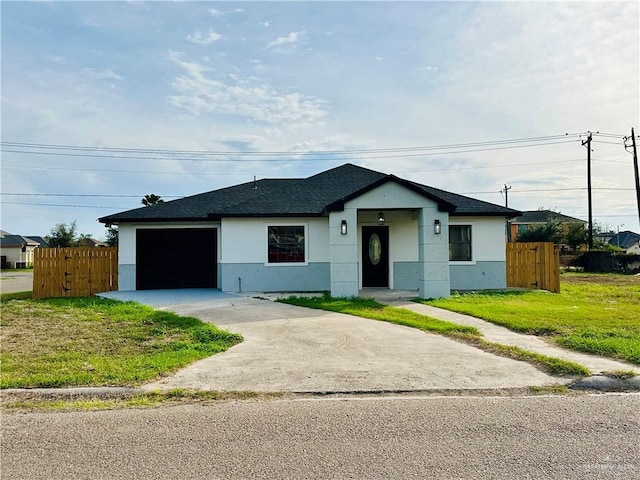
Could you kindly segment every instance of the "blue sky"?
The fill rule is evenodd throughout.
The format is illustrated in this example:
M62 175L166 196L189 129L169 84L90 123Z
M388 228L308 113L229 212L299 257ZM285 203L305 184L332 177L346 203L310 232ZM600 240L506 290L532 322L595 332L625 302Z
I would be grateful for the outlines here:
M625 152L621 136L640 129L639 2L254 2L2 2L2 141L29 144L165 150L173 152L78 150L2 145L2 229L13 233L46 235L54 224L76 221L80 232L103 238L104 230L97 217L139 206L142 195L153 192L168 200L264 177L306 176L348 162L503 205L502 185L510 185L509 206L523 211L546 207L587 219L586 152L577 135L533 147L480 151L479 147L400 151L407 147L437 146L561 135L597 131L618 136L595 135L593 146L594 220L613 229L639 231L631 155ZM357 150L392 149L386 152L348 153ZM214 156L176 152L220 152ZM348 152L307 156L304 152ZM242 152L277 152L252 157Z

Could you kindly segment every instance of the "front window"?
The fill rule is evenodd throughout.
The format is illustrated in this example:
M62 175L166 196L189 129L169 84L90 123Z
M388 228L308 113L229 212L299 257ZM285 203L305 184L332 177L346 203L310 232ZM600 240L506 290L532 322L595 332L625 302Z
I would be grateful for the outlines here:
M471 225L449 225L449 256L450 261L472 261L471 235Z
M268 263L301 263L305 262L305 230L304 226L268 226Z

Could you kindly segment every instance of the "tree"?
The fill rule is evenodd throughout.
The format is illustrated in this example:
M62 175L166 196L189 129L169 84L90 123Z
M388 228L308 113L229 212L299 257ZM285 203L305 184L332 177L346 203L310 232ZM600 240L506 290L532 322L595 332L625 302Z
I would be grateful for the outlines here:
M51 228L49 235L45 236L45 239L51 247L68 247L77 246L78 242L78 239L76 235L77 228L76 221L74 221L68 225L63 223L57 224Z
M116 227L112 226L107 226L106 229L106 242L108 246L113 247L117 247L118 245L118 241L119 237L118 234L118 230Z
M519 233L516 240L518 242L547 242L560 243L563 238L560 222L549 220L545 224L528 226L530 227L526 230Z
M565 236L564 242L573 250L577 250L580 246L588 244L588 234L587 230L583 224L574 223L569 225L568 230Z
M142 198L141 203L145 206L150 206L162 203L164 203L164 201L159 195L151 194L147 194Z

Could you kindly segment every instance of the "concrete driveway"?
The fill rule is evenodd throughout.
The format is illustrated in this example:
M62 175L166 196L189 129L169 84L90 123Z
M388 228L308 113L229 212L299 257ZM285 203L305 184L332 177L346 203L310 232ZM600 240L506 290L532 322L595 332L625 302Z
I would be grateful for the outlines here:
M0 272L0 293L8 293L30 291L33 289L33 270L16 271Z
M193 316L244 336L245 341L225 352L194 363L172 376L144 387L148 389L164 389L181 388L224 391L347 392L390 391L414 391L440 389L494 389L556 384L561 380L547 375L528 364L496 356L437 335L427 334L415 329L362 318L276 303L268 300L206 291L193 291L192 302L184 291L162 292L128 292L132 300L158 305L182 315ZM111 292L108 296L122 299L122 292ZM177 295L181 302L171 304L172 295Z

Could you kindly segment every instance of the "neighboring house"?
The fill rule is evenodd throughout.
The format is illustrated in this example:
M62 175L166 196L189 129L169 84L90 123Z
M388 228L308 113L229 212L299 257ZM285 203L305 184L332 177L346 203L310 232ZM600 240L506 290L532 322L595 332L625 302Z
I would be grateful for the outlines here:
M224 291L283 291L304 292L329 290L334 297L356 296L363 287L418 290L421 297L448 297L451 289L500 289L506 287L504 220L521 213L514 210L434 188L350 164L346 164L307 178L259 180L103 217L98 221L119 227L119 289L126 290L168 288L219 288Z
M15 235L2 231L0 238L0 268L25 268L33 264L33 252L39 245L35 240L19 235Z
M88 247L108 247L107 243L100 241L90 237L86 237L79 240L79 246Z
M627 253L632 254L640 254L640 234L629 231L615 233L608 243L611 245L624 249Z
M524 211L518 216L510 220L510 241L516 241L518 234L522 233L533 226L543 225L551 221L559 222L561 226L563 235L569 231L570 226L574 224L585 225L589 222L549 210L536 210L534 211Z
M27 239L28 238L36 242L40 248L50 248L50 246L46 240L43 237L39 236L35 236L27 235Z

